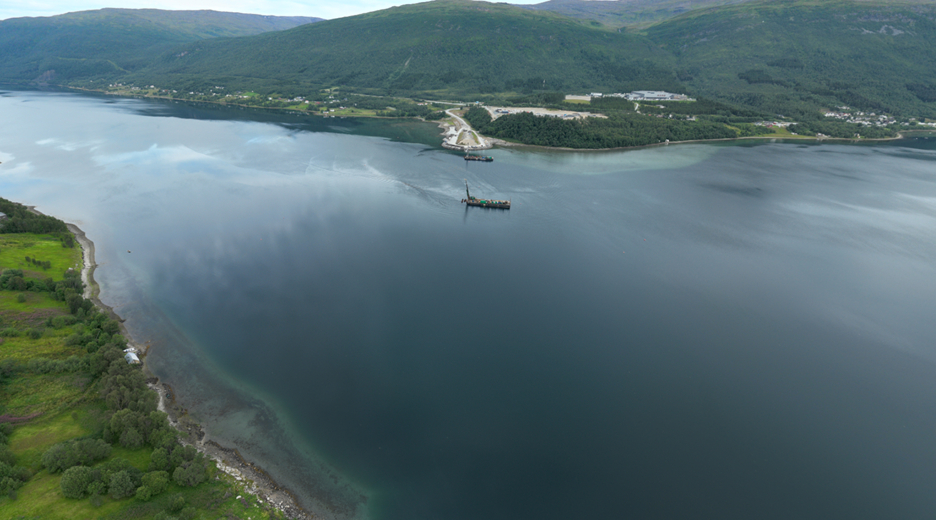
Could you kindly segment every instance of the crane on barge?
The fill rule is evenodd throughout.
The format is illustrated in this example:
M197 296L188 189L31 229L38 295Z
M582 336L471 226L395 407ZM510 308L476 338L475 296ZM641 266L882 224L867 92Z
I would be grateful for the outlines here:
M462 199L461 203L465 203L469 206L483 207L488 208L501 209L505 209L509 210L511 206L511 201L507 200L485 199L479 199L470 195L469 187L465 179L467 199Z

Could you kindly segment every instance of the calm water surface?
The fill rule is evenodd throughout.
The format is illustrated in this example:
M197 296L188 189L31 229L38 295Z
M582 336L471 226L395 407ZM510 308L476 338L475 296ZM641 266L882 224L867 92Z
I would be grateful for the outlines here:
M789 144L685 145L625 152L581 153L494 149L492 164L471 164L437 147L436 128L412 123L319 119L68 94L2 91L0 95L0 194L81 225L96 244L103 298L125 317L136 340L153 344L148 365L176 389L180 400L220 443L236 444L322 517L378 519L759 518L930 518L936 513L936 199L936 139L920 138L879 145ZM463 208L464 178L478 196L513 199L510 212Z

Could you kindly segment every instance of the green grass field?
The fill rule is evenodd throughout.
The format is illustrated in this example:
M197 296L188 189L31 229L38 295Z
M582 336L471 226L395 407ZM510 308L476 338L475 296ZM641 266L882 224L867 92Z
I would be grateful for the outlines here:
M768 137L790 139L815 139L815 137L808 136L796 135L790 133L788 129L784 127L773 127L774 133L772 134L768 134L762 137Z
M36 339L24 336L0 338L0 360L15 360L23 364L33 358L64 359L73 355L81 356L86 353L84 349L64 346L64 338L72 333L72 329L67 327L58 330L43 327L47 317L68 314L64 302L57 302L46 293L26 293L28 300L24 303L17 302L17 292L0 291L0 329L14 328L20 331L32 328L43 329L42 336ZM82 397L89 380L87 376L71 373L58 374L35 374L14 376L0 387L0 400L10 413L17 417L35 413L46 413L66 407Z
M335 109L334 112L330 112L324 115L344 117L377 117L377 111L375 110L354 108L346 108L344 109Z
M62 279L65 271L69 268L80 269L82 264L82 255L81 250L77 245L73 248L64 248L58 238L50 235L40 235L24 233L15 234L0 234L0 269L22 269L26 277ZM47 261L51 263L51 268L45 270L26 261L26 257L34 258L40 261Z
M40 461L43 453L54 444L70 439L83 437L97 433L102 429L103 408L96 404L86 404L51 415L43 416L16 427L10 439L10 447L17 456L18 463L37 471L41 469Z

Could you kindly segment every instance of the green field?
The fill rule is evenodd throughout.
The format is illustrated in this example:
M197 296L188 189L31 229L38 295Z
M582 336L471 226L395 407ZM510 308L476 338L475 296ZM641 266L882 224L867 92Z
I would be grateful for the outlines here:
M68 268L81 269L82 261L82 254L79 247L70 248L64 247L58 237L50 235L41 235L25 233L0 234L0 269L22 269L26 277L46 279L51 277L56 280L62 279L64 273ZM43 262L47 261L51 263L51 268L45 269L25 260L27 257Z

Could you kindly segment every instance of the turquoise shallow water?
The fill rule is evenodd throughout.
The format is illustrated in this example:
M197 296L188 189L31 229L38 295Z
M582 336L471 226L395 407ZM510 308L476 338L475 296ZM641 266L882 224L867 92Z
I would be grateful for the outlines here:
M560 153L537 150L493 150L494 164L470 164L438 147L432 126L345 120L324 121L141 101L47 93L9 92L0 95L0 112L9 124L0 129L1 194L80 224L97 244L104 299L126 317L137 339L155 344L149 365L177 388L181 400L221 442L235 442L324 517L422 518L615 517L823 518L928 516L936 510L933 324L936 205L936 144L925 138L878 145L749 144L685 145L622 152ZM477 195L514 200L509 213L460 206L466 178Z

